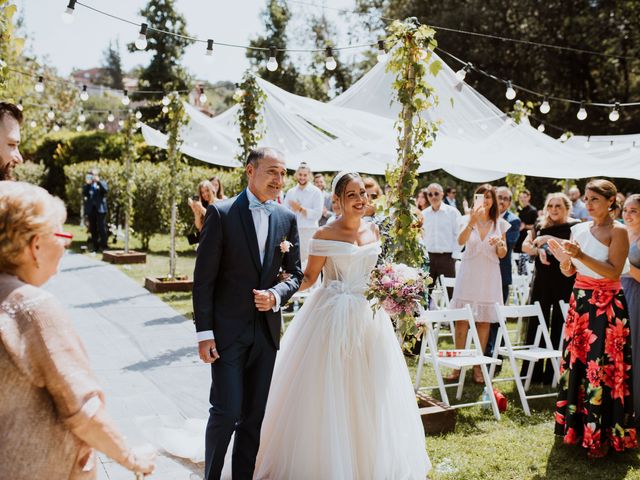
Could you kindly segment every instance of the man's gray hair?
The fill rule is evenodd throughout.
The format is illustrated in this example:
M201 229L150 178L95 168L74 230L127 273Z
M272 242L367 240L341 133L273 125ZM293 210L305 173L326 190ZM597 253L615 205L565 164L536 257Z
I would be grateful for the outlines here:
M509 194L509 198L512 199L513 195L511 190L509 187L505 186L500 186L496 188L496 194L499 192L506 192Z
M276 149L271 147L259 147L251 150L246 160L246 165L252 164L256 167L259 161L265 158L271 158L279 160L286 161L283 153Z
M444 191L442 186L438 183L435 182L430 184L427 187L427 189L434 188L438 189L438 190L443 192Z

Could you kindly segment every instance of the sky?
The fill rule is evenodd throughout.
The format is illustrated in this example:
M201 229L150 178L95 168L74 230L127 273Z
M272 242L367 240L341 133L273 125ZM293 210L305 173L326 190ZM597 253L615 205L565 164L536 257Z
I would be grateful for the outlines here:
M139 28L107 17L87 9L77 4L72 25L63 24L60 14L65 10L68 0L14 0L24 21L26 33L29 38L27 54L34 54L56 68L61 75L68 75L75 68L82 69L101 66L104 51L111 40L119 39L124 70L148 63L150 55L142 52L129 53L125 46L137 37ZM216 41L247 45L250 39L264 32L260 15L265 5L265 0L176 0L177 9L186 17L188 33L202 39L212 38ZM244 49L216 46L212 63L204 62L205 44L198 43L187 48L182 64L198 79L213 82L221 80L239 81L245 69L249 66ZM326 16L335 24L338 31L337 44L362 43L362 38L354 38L344 19L334 8L353 9L354 0L303 0L320 6L324 3ZM138 23L145 21L137 13L146 4L146 0L82 0L86 4ZM290 36L290 47L309 47L296 42L300 37L301 26L307 14L323 12L321 8L299 4L291 0L289 4L294 16L294 34Z

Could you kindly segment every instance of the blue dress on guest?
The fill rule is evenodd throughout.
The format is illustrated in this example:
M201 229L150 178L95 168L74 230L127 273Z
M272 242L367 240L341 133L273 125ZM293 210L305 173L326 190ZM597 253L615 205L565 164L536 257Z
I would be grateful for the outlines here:
M640 422L640 283L630 276L626 275L621 278L624 294L627 302L631 331L632 358L633 386L634 410L637 422ZM638 241L634 241L630 247L628 259L630 263L635 267L640 268L640 249L638 245Z

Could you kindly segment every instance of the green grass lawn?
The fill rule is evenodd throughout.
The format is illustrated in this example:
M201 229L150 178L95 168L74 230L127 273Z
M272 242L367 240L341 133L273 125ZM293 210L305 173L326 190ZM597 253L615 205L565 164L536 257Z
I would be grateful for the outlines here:
M440 436L427 436L426 443L433 467L430 478L434 480L525 480L640 479L640 454L636 452L620 454L612 453L605 459L589 460L582 448L566 446L553 435L554 402L552 398L530 400L532 415L528 417L524 415L513 381L496 384L508 399L509 405L500 422L495 420L490 409L475 407L458 409L456 432ZM151 241L145 265L118 266L123 272L141 284L146 276L162 276L168 274L168 235L157 235ZM194 248L188 245L184 236L177 239L178 262L177 273L192 276L195 254ZM161 299L189 318L192 314L190 293L159 294ZM482 387L472 384L469 371L461 403L475 401L482 396ZM74 232L73 251L86 252L82 249L87 237L85 229L75 225L66 225L67 230ZM435 385L436 381L431 368L427 366L424 370L422 385ZM407 359L412 379L415 378L416 359ZM499 378L512 375L510 367L505 364ZM547 388L532 386L531 393L543 393L551 390ZM134 250L141 247L135 237L130 245ZM454 402L455 390L449 388L450 400ZM122 242L118 242L109 248L123 248ZM439 399L438 391L430 391L431 395Z

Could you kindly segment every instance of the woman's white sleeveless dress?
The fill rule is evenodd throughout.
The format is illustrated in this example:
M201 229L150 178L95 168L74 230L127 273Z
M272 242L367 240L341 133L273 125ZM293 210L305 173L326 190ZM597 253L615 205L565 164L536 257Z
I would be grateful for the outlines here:
M364 295L380 249L379 242L362 246L339 241L311 239L309 246L309 255L326 256L322 285L310 295L285 333L277 359L262 428L260 446L254 478L278 480L347 480L351 479L376 480L424 479L431 467L425 447L425 437L408 370L389 318L382 310L374 314Z

